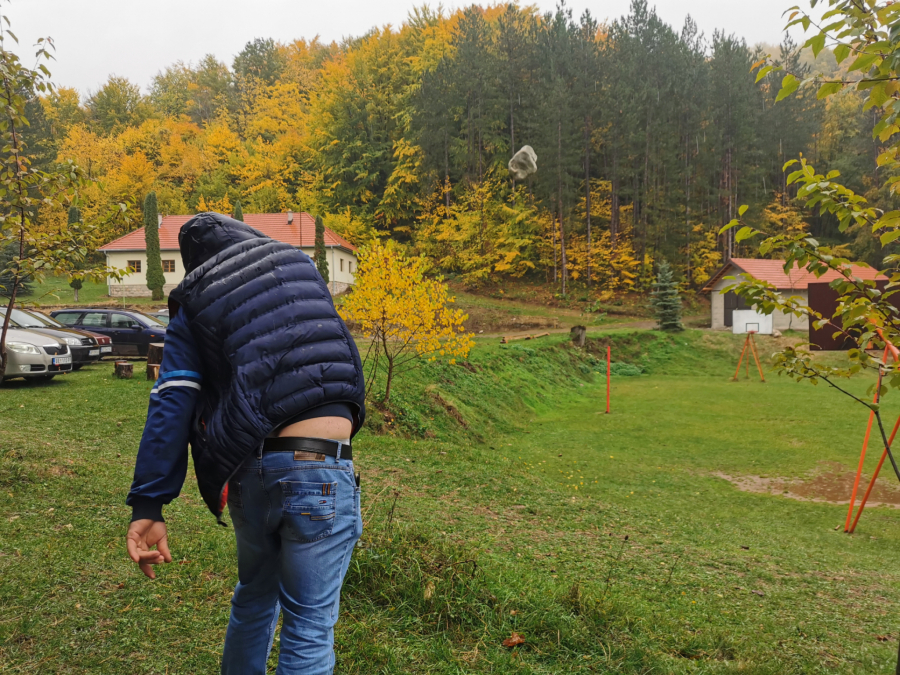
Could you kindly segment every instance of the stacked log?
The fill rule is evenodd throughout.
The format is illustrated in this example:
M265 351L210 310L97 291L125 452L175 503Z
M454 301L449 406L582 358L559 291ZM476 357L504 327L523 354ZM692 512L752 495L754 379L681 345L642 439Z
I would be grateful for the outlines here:
M146 374L147 380L158 380L160 367L162 361L164 349L164 343L151 343L148 348Z

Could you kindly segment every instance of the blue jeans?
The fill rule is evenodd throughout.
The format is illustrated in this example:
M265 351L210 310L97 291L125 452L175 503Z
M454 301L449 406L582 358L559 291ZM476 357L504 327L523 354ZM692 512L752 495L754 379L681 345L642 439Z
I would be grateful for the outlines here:
M221 669L222 675L264 675L279 614L283 614L277 675L331 675L334 667L334 626L338 617L340 592L355 543L361 535L360 491L355 482L352 462L327 457L322 461L295 460L293 452L269 452L249 457L229 483L228 504L236 536L239 581L234 592Z

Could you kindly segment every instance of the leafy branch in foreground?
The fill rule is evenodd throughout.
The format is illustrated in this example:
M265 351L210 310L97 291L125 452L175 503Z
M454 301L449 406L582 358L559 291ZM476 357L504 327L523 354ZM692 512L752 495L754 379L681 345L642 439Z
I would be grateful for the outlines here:
M5 255L0 277L7 281L0 290L7 299L0 335L0 382L4 376L7 363L6 342L12 310L23 287L31 281L40 281L48 275L61 276L71 279L98 278L117 274L104 266L91 268L84 265L87 257L101 242L97 235L97 228L74 222L55 232L37 226L40 209L60 208L72 202L79 188L89 182L82 170L71 162L63 162L53 171L43 171L33 167L22 135L29 122L26 115L27 105L31 98L52 89L45 61L50 59L50 42L44 39L38 41L37 65L34 69L23 66L18 56L6 47L8 39L16 42L15 36L0 22L0 155L0 250L12 249L13 255ZM125 205L120 205L109 217L117 218L124 214Z
M836 278L828 284L837 294L837 306L832 316L824 316L813 310L798 296L783 297L769 284L753 279L738 280L722 292L734 291L759 311L769 314L776 311L807 317L815 328L830 327L848 343L848 368L834 368L813 360L811 352L790 347L775 355L775 368L784 375L814 384L822 381L874 411L894 469L900 478L883 426L877 401L889 390L900 387L898 367L874 356L867 350L900 344L900 314L892 299L900 288L899 254L888 255L884 260L885 284L856 276L849 260L832 247L822 245L807 232L768 234L742 221L747 207L741 206L738 217L722 228L722 233L736 227L735 241L761 237L760 253L784 260L785 272L804 268L819 278L836 271ZM801 88L818 85L817 97L830 97L851 86L864 93L864 109L880 110L880 118L873 128L873 138L881 144L877 160L892 196L900 180L900 140L900 29L900 4L873 0L829 0L820 25L798 7L791 8L787 26L800 25L812 34L804 45L816 55L827 45L832 47L838 64L853 56L845 78L823 82L815 73L802 80L787 72L776 100L782 100ZM864 198L837 180L841 175L835 170L822 175L802 156L785 164L783 170L793 169L785 182L797 188L797 198L804 201L807 208L835 217L842 233L851 228L869 228L880 236L881 246L888 246L900 238L900 211L876 209ZM876 403L867 403L835 383L837 379L850 377L865 369L877 369ZM766 58L754 64L760 79L782 67ZM812 8L825 3L809 0ZM854 81L851 74L857 71L861 77Z

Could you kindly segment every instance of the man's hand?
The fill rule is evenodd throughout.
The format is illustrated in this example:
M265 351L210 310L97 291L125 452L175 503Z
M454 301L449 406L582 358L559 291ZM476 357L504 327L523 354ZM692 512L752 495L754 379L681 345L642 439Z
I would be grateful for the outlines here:
M144 574L151 579L155 579L155 573L150 565L172 562L172 558L169 551L167 541L167 529L165 523L148 519L141 519L130 523L126 539L128 553L133 562L137 563ZM155 545L157 550L152 550Z

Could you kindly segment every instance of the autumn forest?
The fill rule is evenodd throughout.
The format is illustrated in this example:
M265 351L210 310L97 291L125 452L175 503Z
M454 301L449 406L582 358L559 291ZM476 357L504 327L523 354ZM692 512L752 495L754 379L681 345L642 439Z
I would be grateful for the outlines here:
M838 232L837 223L797 204L781 168L802 153L820 170L839 169L845 183L883 207L890 199L876 173L873 113L864 111L862 93L850 89L821 102L811 90L775 103L783 74L769 74L758 81L751 67L767 53L797 77L817 71L831 76L839 69L827 48L815 58L788 38L779 46L752 46L733 34L702 35L689 17L681 28L665 24L642 0L635 0L628 15L604 24L588 14L576 17L564 7L546 15L517 5L474 6L450 14L417 8L402 26L382 28L339 44L300 39L290 44L254 39L228 65L209 55L198 63L165 65L150 84L112 76L96 91L84 94L63 86L32 101L27 147L37 167L73 159L95 180L80 195L80 208L87 221L120 202L130 204L131 221L109 225L108 240L138 226L144 195L156 191L160 213L231 212L239 202L244 212L310 211L357 245L382 237L427 258L435 270L474 284L520 276L555 285L558 293L587 285L604 291L646 290L658 262L668 260L686 287L698 288L729 255L759 255L754 246L718 232L746 204L748 221L768 233L806 228L857 258L877 263L882 255L877 239L865 231ZM506 168L511 155L527 144L537 153L538 172L516 182ZM41 213L42 228L65 227L64 211Z

